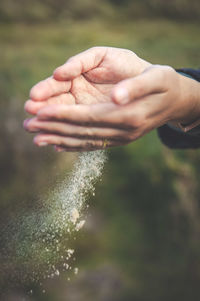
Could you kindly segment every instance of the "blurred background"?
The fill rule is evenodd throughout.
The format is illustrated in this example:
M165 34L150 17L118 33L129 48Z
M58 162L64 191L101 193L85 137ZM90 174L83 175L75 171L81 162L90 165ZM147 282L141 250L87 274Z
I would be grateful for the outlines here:
M109 159L105 166L102 182L98 183L96 196L88 200L89 206L86 224L74 243L76 255L76 264L79 268L79 275L71 275L68 282L69 272L63 272L58 278L44 282L45 295L36 283L11 281L15 268L11 265L7 274L0 272L0 282L2 286L2 301L34 300L41 301L170 301L180 300L185 301L200 298L200 187L199 183L200 165L200 154L199 150L171 151L161 144L155 131L125 147L113 149L108 152ZM71 56L92 46L111 46L131 49L143 58L153 63L168 64L174 67L200 67L200 40L199 36L200 14L200 4L199 0L55 0L1 0L0 5L0 167L0 227L2 228L11 220L27 212L34 211L40 197L53 189L55 182L69 173L76 159L76 154L55 153L52 149L37 149L32 143L32 137L23 131L22 122L26 116L22 108L31 88L37 82L52 74L53 70ZM0 252L0 271L4 263L2 254ZM31 287L35 291L32 296L27 294Z

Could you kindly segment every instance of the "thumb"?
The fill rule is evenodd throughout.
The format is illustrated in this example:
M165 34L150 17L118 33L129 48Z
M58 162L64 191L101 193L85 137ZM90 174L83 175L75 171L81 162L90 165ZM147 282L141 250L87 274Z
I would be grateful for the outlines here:
M152 66L148 68L144 71L144 72L137 76L122 81L116 85L113 89L111 93L112 101L118 104L126 104L132 101L143 97L149 94L163 92L165 91L165 83L163 74L164 72L164 68L156 66Z
M101 62L104 57L106 52L106 48L104 47L93 47L72 57L63 65L59 67L54 71L53 76L56 80L70 80L75 78L83 73L85 73L97 67Z

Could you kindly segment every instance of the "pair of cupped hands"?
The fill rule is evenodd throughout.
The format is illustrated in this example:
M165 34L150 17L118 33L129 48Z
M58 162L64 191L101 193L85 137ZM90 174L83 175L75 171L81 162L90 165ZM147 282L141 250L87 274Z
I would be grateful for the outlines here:
M93 47L68 59L66 63L55 70L52 76L36 84L30 91L30 99L25 102L25 111L30 113L33 117L24 121L24 126L27 131L36 133L34 143L39 146L54 145L57 151L87 151L128 144L154 129L168 122L188 122L194 118L197 104L190 89L193 81L179 74L172 68L168 66L153 65L139 57L130 50L107 47Z

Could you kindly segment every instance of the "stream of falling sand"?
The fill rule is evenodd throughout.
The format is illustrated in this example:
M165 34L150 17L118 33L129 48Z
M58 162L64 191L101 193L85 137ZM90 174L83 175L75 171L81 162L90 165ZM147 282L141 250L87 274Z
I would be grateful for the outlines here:
M4 253L0 254L6 265L10 265L11 269L16 266L15 272L12 277L20 278L21 281L41 281L47 278L52 278L59 275L61 270L66 270L71 269L70 262L73 258L74 254L74 250L69 247L71 237L84 226L85 221L82 215L82 212L86 205L86 200L89 195L94 194L96 181L100 178L106 158L105 151L97 151L80 154L75 164L71 173L58 185L54 189L46 200L43 200L43 207L31 214L29 213L18 218L16 222L9 225L7 231L8 235L4 241ZM78 273L78 268L74 268L74 273ZM56 265L59 261L59 267Z

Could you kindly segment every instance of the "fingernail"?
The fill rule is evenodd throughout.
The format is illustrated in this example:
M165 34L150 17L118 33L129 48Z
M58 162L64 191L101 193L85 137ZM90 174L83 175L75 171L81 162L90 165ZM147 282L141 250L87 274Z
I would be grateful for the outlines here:
M29 121L29 119L26 119L25 121L24 119L23 126L26 130L26 127Z
M44 141L40 141L42 142L37 142L37 144L39 147L43 147L48 145L48 143Z
M117 102L117 103L121 104L125 104L129 102L129 95L127 89L123 88L118 88L115 92L115 98Z
M24 105L24 109L26 112L29 105L28 100L27 100Z

